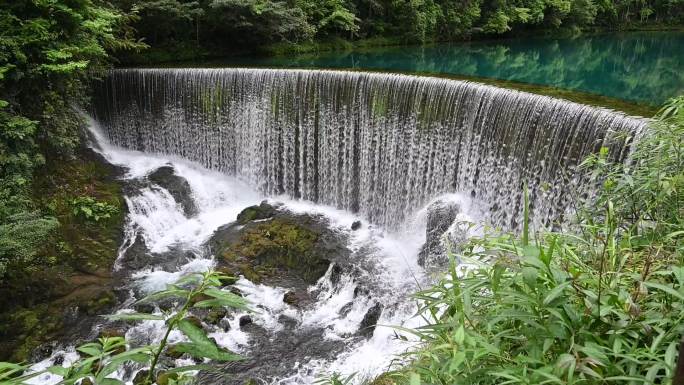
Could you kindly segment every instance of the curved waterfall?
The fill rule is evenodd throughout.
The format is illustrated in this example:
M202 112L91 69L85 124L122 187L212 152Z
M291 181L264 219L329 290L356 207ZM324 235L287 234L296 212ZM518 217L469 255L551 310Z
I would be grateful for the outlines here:
M641 130L647 121L607 110L537 95L468 82L417 76L336 71L254 69L117 69L95 87L94 115L115 145L143 151L176 155L246 180L266 194L284 194L360 213L373 222L390 227L399 225L408 214L441 193L460 191L487 206L489 222L514 229L520 216L523 182L529 186L532 214L538 224L549 225L561 218L574 197L588 193L591 182L576 171L579 163L589 154L606 145L615 159L623 159L629 152L630 137Z

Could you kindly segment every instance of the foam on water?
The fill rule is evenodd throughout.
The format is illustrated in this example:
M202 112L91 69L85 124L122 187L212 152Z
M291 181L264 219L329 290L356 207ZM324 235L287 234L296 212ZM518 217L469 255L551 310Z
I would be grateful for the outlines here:
M341 275L337 283L331 284L332 265L323 278L309 288L316 300L310 308L298 309L283 302L283 296L290 288L255 284L241 276L236 285L256 311L249 314L254 323L271 333L276 333L284 328L278 319L283 315L296 321L299 328L325 328L325 339L346 344L347 348L332 361L312 359L296 363L291 376L274 379L273 384L310 384L325 373L338 372L345 374L357 373L356 381L382 373L403 352L415 342L411 337L384 325L417 326L422 321L414 316L417 309L408 296L429 282L429 278L418 265L416 256L425 239L425 210L419 211L414 218L399 230L389 231L373 224L363 216L330 206L321 205L284 196L274 196L269 200L282 203L284 208L295 213L306 213L324 217L333 229L346 234L355 264L361 272L355 276L348 272ZM137 235L141 235L151 252L160 253L177 247L190 253L189 259L172 272L153 265L132 274L133 283L143 294L161 290L187 273L206 271L216 263L201 247L218 227L234 221L238 213L247 206L257 203L265 197L236 178L206 169L195 163L164 155L146 154L109 145L94 124L92 130L100 152L111 162L126 168L125 179L132 180L143 178L161 166L171 164L178 175L186 179L191 187L198 214L188 219L169 192L155 184L125 197L130 210L123 249L131 245ZM223 320L229 327L205 326L219 345L242 354L250 353L250 336L239 328L239 319L247 312L235 312ZM127 330L126 338L134 345L158 342L163 337L164 321L144 321ZM379 302L383 306L378 325L370 338L348 343L350 337L359 331L359 325L369 309ZM441 198L457 201L465 211L466 218L470 211L475 212L467 198L452 194ZM35 384L55 384L60 377L46 374L33 380ZM32 370L41 370L54 363L55 355L33 366ZM168 340L172 343L186 340L182 333L175 331ZM65 354L65 365L77 358L70 347ZM131 382L131 372L119 371L116 376ZM361 281L368 293L358 296L354 295ZM362 227L355 231L349 230L354 221L361 221ZM351 303L351 308L341 315L342 308ZM401 334L406 340L396 339ZM132 309L120 309L128 313Z

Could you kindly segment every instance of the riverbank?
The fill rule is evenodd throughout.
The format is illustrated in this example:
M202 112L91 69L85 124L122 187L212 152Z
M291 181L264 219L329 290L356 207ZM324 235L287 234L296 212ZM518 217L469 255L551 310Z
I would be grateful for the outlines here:
M40 251L32 259L12 268L0 284L0 360L22 361L39 359L50 354L51 347L62 339L88 329L87 325L116 304L111 273L123 235L123 227L126 211L121 185L118 180L121 170L111 165L83 144L71 158L47 159L45 166L36 172L32 198L38 210L55 219L57 225L41 242ZM32 228L24 232L34 232Z

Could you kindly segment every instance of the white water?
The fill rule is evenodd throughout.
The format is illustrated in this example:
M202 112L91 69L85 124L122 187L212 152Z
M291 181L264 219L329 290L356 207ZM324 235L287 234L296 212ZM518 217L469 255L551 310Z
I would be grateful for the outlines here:
M416 308L408 296L430 280L417 262L417 254L425 239L425 210L420 210L399 231L388 232L355 214L327 206L277 196L271 198L275 202L282 202L285 208L296 213L318 214L327 218L332 228L348 234L351 253L364 249L364 259L358 263L364 270L361 277L342 276L337 286L329 282L330 271L309 289L318 299L311 308L297 309L283 302L282 298L288 288L257 285L242 277L236 285L256 311L250 314L256 324L274 333L283 328L278 319L281 314L296 320L300 328L326 328L325 338L345 344L356 331L366 312L376 303L381 303L384 308L372 337L352 344L332 362L313 358L307 361L293 363L293 374L285 378L267 379L272 384L310 384L322 376L335 372L347 375L355 373L357 382L371 378L387 370L390 364L413 343L409 335L406 342L395 338L396 331L391 326L417 327L421 321L415 315ZM152 265L133 274L134 285L146 293L163 289L186 273L206 270L214 266L214 260L200 247L219 226L232 222L240 211L250 205L257 204L265 197L236 178L203 168L186 160L122 149L108 144L95 125L91 122L99 150L110 162L127 168L125 179L141 178L163 165L172 164L176 173L189 182L199 214L188 219L168 192L161 187L145 188L140 193L125 197L130 209L126 231L127 238L121 251L131 244L139 232L152 252L164 252L173 247L192 251L194 257L174 271L165 271ZM250 336L239 328L239 318L247 313L231 314L225 321L231 326L228 332L210 325L204 325L219 345L245 355L250 355ZM154 343L161 339L164 328L163 321L144 321L129 329L126 335L129 342L136 344ZM466 211L461 219L472 220L467 214L477 212L468 200L456 193L442 198L458 201ZM370 295L354 298L354 291L361 280L369 283ZM48 374L35 378L33 384L57 384L59 376ZM33 370L40 370L50 365L62 351L35 365ZM343 317L338 311L349 302L354 302L351 310ZM172 343L184 340L182 333L175 332L169 337ZM131 383L131 374L120 371L115 376ZM67 348L65 365L75 358L72 348ZM362 220L361 230L350 231L351 223Z

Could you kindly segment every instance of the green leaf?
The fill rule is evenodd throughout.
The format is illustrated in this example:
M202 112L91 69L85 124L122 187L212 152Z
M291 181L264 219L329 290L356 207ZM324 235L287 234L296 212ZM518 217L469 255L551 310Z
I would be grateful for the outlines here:
M571 281L566 281L557 286L550 291L549 292L546 296L543 301L543 305L547 306L549 305L555 300L562 295L565 289L571 285Z
M179 330L183 332L192 342L201 348L209 350L215 350L219 348L209 339L204 331L196 326L187 319L181 319L177 324Z
M121 314L107 315L103 317L114 321L119 320L130 321L153 320L165 320L165 317L160 315L155 315L143 313L119 313Z
M153 302L163 299L175 297L179 298L183 298L188 296L190 292L186 290L173 288L174 289L170 289L154 293L147 296L136 302L137 304Z
M648 287L657 289L665 292L673 296L678 298L679 300L684 301L684 294L683 294L676 290L671 286L665 285L658 283L647 281L643 284Z

